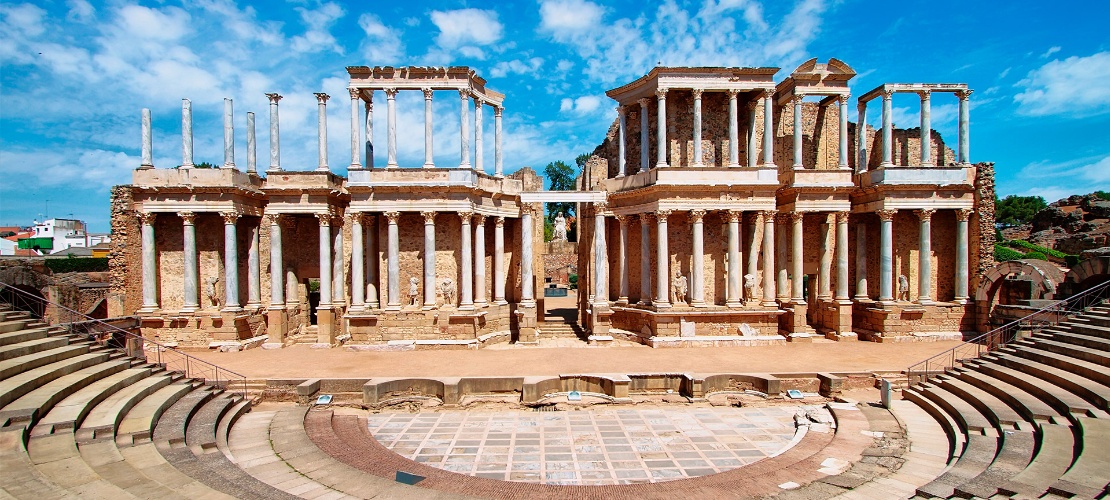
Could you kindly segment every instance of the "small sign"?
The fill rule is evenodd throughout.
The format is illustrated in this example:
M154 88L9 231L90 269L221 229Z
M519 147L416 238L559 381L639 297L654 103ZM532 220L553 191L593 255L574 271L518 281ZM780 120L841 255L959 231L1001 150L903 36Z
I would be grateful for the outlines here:
M568 401L581 401L581 395L579 391L570 391L567 396Z
M425 477L401 471L396 471L395 477L395 481L404 484L410 485L414 485L425 479Z
M320 395L317 399L315 405L326 405L332 403L333 395Z
M803 399L804 397L801 391L797 390L788 390L787 392L787 396L791 399Z

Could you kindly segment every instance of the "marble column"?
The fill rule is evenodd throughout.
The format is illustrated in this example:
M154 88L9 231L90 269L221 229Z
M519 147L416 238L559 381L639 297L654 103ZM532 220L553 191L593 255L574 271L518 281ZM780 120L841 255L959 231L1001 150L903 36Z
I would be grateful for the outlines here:
M249 309L257 309L261 307L260 282L261 277L260 260L260 238L261 218L257 224L251 224L249 228L248 269L248 299L246 307Z
M958 163L965 165L970 163L969 154L969 98L973 91L971 90L963 90L956 93L959 99L958 116Z
M351 101L351 163L348 170L357 170L362 168L360 150L360 99L361 91L356 88L348 88Z
M498 216L495 220L494 243L493 274L494 304L501 305L507 304L505 297L505 283L504 260L505 255L504 238L504 233L505 217Z
M373 169L375 165L374 158L373 133L373 98L374 92L371 88L365 91L364 115L365 113L365 135L364 139L366 160L365 161L366 168Z
M650 100L647 98L642 98L637 101L640 106L640 172L648 172L649 168L649 110Z
M605 203L593 203L593 209L595 222L594 231L594 288L595 304L608 306L609 296L607 273L608 255L606 240Z
M917 92L920 97L920 139L921 143L920 152L920 162L922 167L934 166L931 150L931 122L930 89Z
M790 213L778 213L778 220L781 225L781 229L775 233L776 257L777 266L776 297L780 302L787 302L790 297L791 289L789 275L790 234Z
M423 309L428 310L436 308L436 255L435 232L435 222L436 212L432 211L420 212L424 219L424 248L423 271L423 286L424 290Z
M282 98L281 94L273 93L267 93L265 94L269 101L270 119L270 165L267 172L281 171L280 161L279 116L278 107L278 103Z
M753 100L747 103L749 114L747 154L747 162L746 166L754 168L758 166L758 136L756 126L756 121L758 117L759 103Z
M363 218L363 222L366 228L364 232L366 265L365 263L366 279L366 309L376 309L380 308L379 288L379 270L380 262L378 252L378 228L377 224L378 218L370 214L364 214Z
M775 276L775 248L774 237L775 233L774 222L776 212L772 210L762 211L763 225L764 225L762 245L762 251L764 260L763 281L763 298L762 305L765 307L772 307L777 306L775 301L776 295Z
M882 160L881 167L885 167L892 166L893 136L892 107L892 99L893 91L887 90L881 91L882 99Z
M487 307L487 303L485 281L486 272L485 261L485 253L486 249L485 240L485 226L486 216L481 214L475 214L474 219L474 236L473 240L474 246L474 300L475 306L480 308Z
M363 212L353 212L349 214L349 219L352 235L351 286L351 310L358 311L365 310L365 257L364 252L365 248L363 218Z
M896 210L878 210L876 213L879 217L881 221L880 228L880 282L879 301L886 302L894 301L893 278L893 220L897 212Z
M818 282L818 298L824 301L832 299L831 277L833 262L833 250L831 246L835 243L829 240L835 237L835 231L833 218L833 214L825 214L820 229L820 248Z
M233 100L225 97L224 102L224 162L221 168L230 169L235 169L234 138L233 111Z
M848 253L848 228L849 212L836 212L836 240L835 244L837 267L837 283L835 299L843 303L849 300L848 271L849 262Z
M318 166L316 170L325 172L329 171L328 161L327 140L327 126L326 103L330 96L325 93L314 93L318 103Z
M618 137L618 178L626 176L626 140L625 136L627 131L626 126L626 117L625 106L619 104L616 108L619 120Z
M526 204L521 205L521 284L522 288L521 293L521 305L525 307L535 307L535 302L534 294L535 286L533 272L533 213L535 209L532 205Z
M139 169L149 169L153 168L152 157L152 132L151 113L149 108L143 108L141 112L142 120L142 128L141 132L142 138L141 157L142 157Z
M159 309L158 296L158 279L156 243L154 229L154 223L156 219L156 213L150 212L139 212L138 216L141 222L142 264L142 280L143 302L140 311L151 312Z
M690 211L690 216L692 220L692 252L690 305L696 307L705 307L704 294L705 285L704 272L704 222L705 210L696 209Z
M628 258L629 219L627 215L616 214L614 217L619 223L619 233L617 257L618 267L619 289L617 303L622 304L629 304L629 274L627 262Z
M460 289L460 298L459 309L464 310L469 310L474 308L473 296L473 276L474 272L472 259L473 257L471 226L471 222L472 212L467 211L463 211L458 213L461 220L461 238L460 261L461 281L459 285Z
M803 152L802 154L803 138L802 105L804 95L794 95L791 100L793 107L793 169L804 169L803 162Z
M865 101L859 101L857 105L857 124L856 128L857 150L857 159L856 172L861 173L868 170L868 159L867 138L866 111L867 105Z
M194 167L193 158L193 143L192 120L192 112L191 101L188 99L182 99L182 169L189 169Z
M667 127L666 114L666 97L668 89L664 88L660 88L656 90L658 112L657 110L657 160L656 167L667 167L668 163L667 152L669 148L666 131Z
M867 225L862 223L857 223L856 238L856 254L855 258L856 276L856 290L854 299L858 301L869 299L868 290L867 263Z
M670 282L668 238L667 219L672 212L671 210L656 210L655 215L657 223L657 267L656 283L657 287L656 299L654 302L655 308L671 308L669 289Z
M238 259L237 234L237 221L241 214L234 212L221 212L224 223L224 266L225 300L222 311L237 311L241 310L239 302Z
M282 266L282 271L285 277L284 282L285 291L284 296L286 309L292 309L299 306L298 287L298 279L292 267L285 267L284 262L279 260L277 263ZM280 218L281 230L293 235L297 229L297 217L290 215L285 215ZM280 304L272 304L272 307L280 308ZM271 260L271 266L273 266L275 261Z
M434 168L433 129L433 90L428 87L421 88L424 98L424 155L425 159L423 168Z
M752 275L753 281L758 275L758 260L760 252L760 241L756 238L760 222L760 212L748 212L745 216L747 231L741 231L741 240L747 242L745 249L747 264L745 275ZM745 295L744 300L751 302L757 299L754 295L754 287L749 296L748 291L744 290ZM750 234L749 238L745 240L745 233Z
M333 284L333 297L332 304L336 306L341 306L345 305L346 301L344 268L345 260L343 245L343 225L344 221L342 217L336 216L333 221L333 257L332 262L333 270L332 274Z
M320 296L318 310L329 309L331 305L332 297L332 267L331 260L332 246L331 229L332 217L330 213L319 213L315 214L318 219L319 225L319 246L318 244L320 284L319 290Z
M740 218L742 213L739 211L731 210L727 212L728 230L728 253L726 301L726 306L731 307L739 307L742 303L741 292L741 284L740 243L741 239L740 230Z
M842 94L836 97L839 105L839 145L838 168L846 171L849 167L849 151L848 128L848 102L850 98L850 94Z
M247 173L257 173L257 148L256 141L255 114L252 112L247 112L246 116L247 128Z
M270 229L270 268L271 286L270 309L280 309L284 307L285 300L284 293L283 273L284 273L282 239L281 214L273 213L265 214L265 220L269 221Z
M474 123L475 127L474 134L474 148L475 154L474 165L474 169L480 172L484 172L483 128L483 114L484 100L476 95L473 99L474 103Z
M791 302L797 304L805 304L805 299L803 287L803 281L804 271L803 267L804 261L803 235L804 229L804 212L793 212L788 215L792 223L791 266Z
M199 307L199 287L195 224L196 214L190 211L185 211L178 214L183 219L183 260L184 270L183 274L184 288L183 306L180 312L195 312Z
M734 89L727 90L729 105L729 157L727 166L732 168L739 167L738 159L739 153L738 143L739 139L738 120L738 104L737 99L738 91Z
M502 138L502 121L503 107L497 104L494 108L495 134L495 177L498 178L503 177L503 161Z
M651 281L650 274L651 270L650 261L650 233L651 215L644 213L639 216L641 228L641 250L640 297L638 303L640 305L647 305L651 304Z
M398 220L400 216L400 212L393 211L383 213L388 222L387 237L387 297L386 310L399 310L401 305L400 300L399 236L398 225Z
M692 166L699 167L703 166L702 153L702 98L703 90L695 88L692 92L694 104L693 107L693 159Z
M471 167L470 157L469 132L469 101L471 93L469 89L460 89L459 92L461 100L460 117L460 161L459 168L468 169Z
M775 167L773 146L774 138L773 107L773 103L774 89L765 89L763 94L764 112L764 143L763 145L764 167Z
M384 88L387 100L387 164L386 168L398 168L397 157L397 126L396 101L396 96L399 91L395 88Z
M972 210L970 209L958 209L956 212L956 247L955 268L954 301L961 304L967 303L969 299L968 280L969 276L968 261L968 223Z
M931 217L935 210L933 209L923 209L914 211L919 218L920 223L919 230L919 265L918 263L919 280L918 303L923 304L928 304L933 302L931 290Z

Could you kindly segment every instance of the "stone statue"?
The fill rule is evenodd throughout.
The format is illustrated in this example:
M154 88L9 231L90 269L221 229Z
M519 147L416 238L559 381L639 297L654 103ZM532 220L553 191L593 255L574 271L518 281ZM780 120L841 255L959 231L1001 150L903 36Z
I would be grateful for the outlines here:
M439 289L444 299L444 305L454 307L456 304L456 292L454 283L452 279L448 277L441 280L439 284Z
M212 305L218 307L220 306L220 300L218 294L217 284L219 281L219 276L211 276L206 279L206 293Z
M688 282L686 277L680 273L676 273L672 281L672 304L685 303L688 290Z
M909 283L908 278L904 275L899 275L898 280L898 286L897 299L902 300L909 301Z
M743 278L744 297L748 300L754 300L754 291L756 284L756 277L752 274L745 274Z
M409 290L410 306L418 306L419 284L419 279L415 277L410 277L409 282Z
M567 222L562 213L558 212L553 222L553 241L567 241Z

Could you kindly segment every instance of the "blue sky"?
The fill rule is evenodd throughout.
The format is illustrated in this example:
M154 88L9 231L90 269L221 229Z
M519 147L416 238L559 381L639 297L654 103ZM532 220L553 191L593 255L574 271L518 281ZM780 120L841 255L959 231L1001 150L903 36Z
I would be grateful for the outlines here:
M151 108L154 118L154 160L160 169L180 164L180 98L193 101L195 161L222 162L222 98L234 98L238 165L246 167L246 111L258 113L259 159L265 169L268 147L266 92L281 92L282 165L289 170L310 170L316 166L316 108L313 92L325 91L335 97L328 108L330 165L342 175L350 157L346 65L468 65L487 78L489 87L505 93L505 171L572 158L597 146L616 113L603 92L639 77L655 65L778 66L778 81L809 57L842 59L859 73L851 84L856 97L884 82L966 82L972 89L971 160L996 162L999 194L1043 195L1049 202L1068 194L1110 189L1110 37L1104 23L1110 16L1110 2L987 2L902 0L898 2L709 0L665 2L560 0L493 2L354 2L307 0L260 2L225 0L136 2L126 1L49 0L0 2L0 209L0 225L26 225L40 215L85 218L95 232L109 229L109 187L130 182L131 171L140 164L140 109ZM423 97L414 92L398 96L400 164L416 167L423 163ZM436 162L446 166L458 161L458 97L436 93ZM933 98L933 126L954 144L956 98L940 95ZM917 98L900 95L894 101L896 126L917 126ZM379 144L384 144L384 96L380 95L375 120ZM486 143L492 145L492 112L487 112ZM377 162L384 165L384 147L379 147ZM492 168L492 146L485 164ZM873 109L868 123L879 121Z

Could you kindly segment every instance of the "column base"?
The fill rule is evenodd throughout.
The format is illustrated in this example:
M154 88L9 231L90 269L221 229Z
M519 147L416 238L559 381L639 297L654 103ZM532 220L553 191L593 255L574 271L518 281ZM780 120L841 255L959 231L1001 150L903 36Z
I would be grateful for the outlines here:
M655 168L662 168L669 167L669 164L665 163L657 163L655 166Z
M435 165L432 163L425 163L423 166L423 168L435 168Z
M247 309L258 309L262 307L262 304L259 302L248 302L244 307Z
M399 164L394 163L392 164L387 164L386 167L388 169L395 169L399 168Z
M326 166L321 166L323 167L319 167L314 171L321 172L330 172L330 169Z
M619 297L617 301L616 300L616 304L621 305L628 305L629 301L628 297Z
M956 297L958 298L954 298L952 302L956 304L962 305L966 305L971 303L972 301L967 297Z
M667 309L672 308L672 304L668 302L656 302L652 305L657 309Z
M185 314L191 314L197 312L199 309L199 304L186 304L181 308L179 312Z
M353 163L349 165L348 169L351 170L361 170L363 166L359 163Z
M739 163L729 163L727 166L727 168L738 168L740 167Z
M401 309L401 305L399 304L387 304L384 309L386 311L400 311Z
M935 303L931 298L919 298L916 302L917 304L924 305L931 305Z
M779 303L775 301L764 301L759 304L764 307L778 307Z
M805 170L804 165L800 164L791 165L794 170Z
M136 311L139 313L152 313L157 311L161 308L157 305L143 305Z
M703 301L696 301L692 300L688 303L690 307L700 308L704 308L709 306Z
M279 172L283 169L279 166L272 166L265 171L268 173L275 172Z
M484 308L488 307L488 302L484 300L477 300L479 301L475 301L474 306L476 308Z
M221 309L220 310L221 313L228 312L240 312L244 310L243 308L237 305L233 306L227 306Z
M365 304L365 310L370 310L379 309L380 307L380 303L376 302L369 302Z
M493 303L496 305L500 306L507 305L508 303L509 302L502 298L503 299L495 299Z
M895 165L891 162L881 162L879 166L879 168L883 168L892 167Z
M626 176L627 175L623 173L619 173L614 177L617 178L622 178Z
M458 310L463 311L471 311L475 310L475 305L473 304L462 304L457 307Z
M743 302L732 300L734 301L726 301L726 307L733 308L738 308L743 306Z

